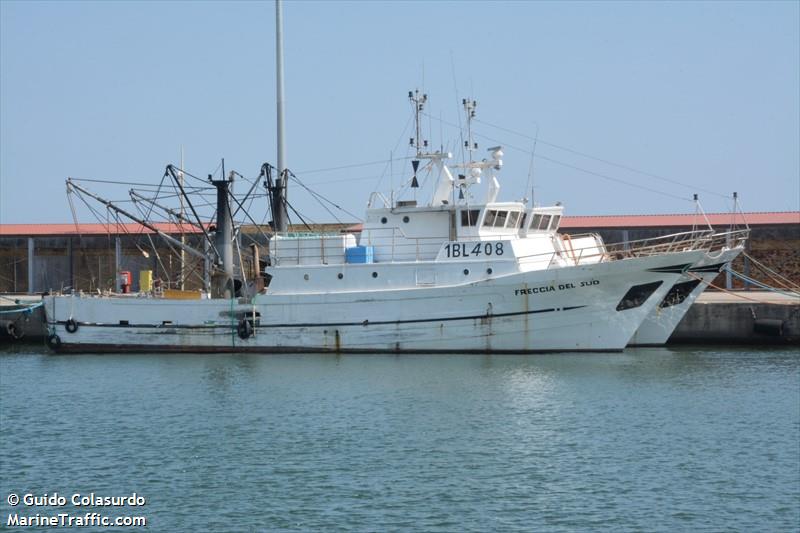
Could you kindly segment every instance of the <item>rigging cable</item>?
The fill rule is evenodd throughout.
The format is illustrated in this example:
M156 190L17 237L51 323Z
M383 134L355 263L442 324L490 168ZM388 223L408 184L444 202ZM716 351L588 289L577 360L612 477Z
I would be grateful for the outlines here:
M361 220L360 218L347 210L309 188L300 180L297 177L294 173L289 170L289 173L299 185L312 195L326 210L332 216L339 222L341 222L323 203L323 201L328 203L337 209L351 216L357 220Z
M673 184L725 198L726 196L715 191L702 188L695 185L691 185L669 178L635 168L624 164L618 163L550 142L539 139L539 142L545 145L609 165ZM535 140L528 135L496 125L490 123L476 118L475 121L484 125L531 140Z
M286 199L286 204L297 216L301 221L306 228L311 232L313 231L311 227L287 200ZM311 223L315 223L312 220Z
M474 134L477 136L493 142L498 143L504 146L552 163L585 173L598 177L644 190L684 201L691 201L689 198L683 197L634 183L605 174L593 171L574 165L541 155L535 155L528 150L489 136L476 133ZM445 124L455 127L451 122L444 121ZM538 142L544 144L551 144L539 139ZM697 187L693 188L697 190L703 190ZM689 185L681 184L687 187ZM711 192L713 194L720 194Z

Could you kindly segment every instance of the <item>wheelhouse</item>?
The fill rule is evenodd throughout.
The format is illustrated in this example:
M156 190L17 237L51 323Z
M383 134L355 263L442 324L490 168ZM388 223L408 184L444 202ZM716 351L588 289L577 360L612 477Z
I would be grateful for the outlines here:
M563 211L563 207L559 206L552 206L550 207L538 207L530 209L526 212L525 220L520 229L520 236L525 237L529 235L545 233L554 233L558 231Z

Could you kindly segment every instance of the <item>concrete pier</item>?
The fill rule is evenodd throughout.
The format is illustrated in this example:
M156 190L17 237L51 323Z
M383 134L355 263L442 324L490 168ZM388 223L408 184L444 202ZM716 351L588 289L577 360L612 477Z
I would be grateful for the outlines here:
M668 344L781 344L800 345L800 297L787 294L765 291L738 291L734 292L704 292L691 307L670 338Z

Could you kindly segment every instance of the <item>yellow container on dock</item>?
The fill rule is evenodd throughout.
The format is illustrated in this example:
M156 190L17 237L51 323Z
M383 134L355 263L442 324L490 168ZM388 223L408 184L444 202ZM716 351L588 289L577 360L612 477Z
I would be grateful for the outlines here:
M152 270L144 270L139 272L139 282L140 292L148 292L152 290L152 283L153 279L152 274Z

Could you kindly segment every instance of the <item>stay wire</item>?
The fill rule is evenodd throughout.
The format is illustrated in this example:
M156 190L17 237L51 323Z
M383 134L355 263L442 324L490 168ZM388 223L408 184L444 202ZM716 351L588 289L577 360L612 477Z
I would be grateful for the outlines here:
M163 262L156 246L150 234L151 233L146 233L147 240L148 240L158 263L161 267L163 272L169 272ZM179 255L177 251L176 251L167 240L166 245L175 256ZM143 211L140 206L136 203L136 207L140 214L144 215Z
M291 204L287 199L285 202L288 207L290 208L292 212L294 212L303 224L308 230L309 231L313 231L311 227L306 221L297 211ZM313 224L314 222L312 219L311 223Z
M84 268L89 272L90 280L90 287L96 286L96 280L91 269L89 267L87 254L84 246L82 233L80 230L77 215L72 197L76 193L68 184L67 191L67 195L75 226L78 237L78 241L81 257L84 263Z
M538 154L534 154L529 150L511 144L502 140L474 132L472 133L476 136L532 156L541 159L588 174L636 188L657 194L685 201L692 201L690 199L627 181L620 178L616 178L599 172L593 171ZM557 148L562 148L538 138L538 143L550 145ZM604 160L573 151L578 155L582 155L603 162ZM648 174L643 171L639 171L630 167L630 170L642 174ZM529 136L508 130L510 132L531 139ZM623 165L615 164L608 162L614 166L628 169ZM456 127L452 123L445 121L443 122L452 127ZM675 183L687 187L691 186L676 181ZM696 190L703 190L696 187L690 187ZM658 179L668 180L668 179L659 177ZM719 195L719 193L710 192L712 194Z
M244 213L247 218L264 238L267 242L270 238L262 231L260 227L251 216L248 211L249 210L244 209L243 204L231 194L227 197L233 200L239 208L240 210L244 211Z
M151 183L143 182L137 182L117 180L106 179L86 178L77 178L73 177L72 180L74 181L87 182L102 183L120 185L140 186L152 188L157 187ZM200 190L200 189L209 190L213 189L213 186L203 187L196 186L191 189L195 189Z
M293 177L295 181L317 200L326 210L332 216L341 224L341 220L326 207L322 201L326 202L335 208L347 214L357 220L362 220L358 216L352 213L325 197L314 191L304 184L293 172L289 171L289 174Z
M684 197L642 185L594 171L580 167L539 154L535 155L528 150L508 143L505 143L501 140L472 132L477 136L501 144L510 148L557 165L598 177L635 188L679 200L683 201L692 202L690 198Z
M611 166L623 169L632 172L693 190L710 194L727 199L727 196L718 192L693 185L645 171L624 164L618 163L570 148L540 139L537 139L539 143L564 151ZM528 135L506 128L492 124L476 118L475 121L481 124L530 140L536 141L536 139Z
M385 163L381 174L373 190L377 190L379 189L388 170L390 171L390 178L392 177L391 172L391 168L395 159L402 160L409 160L414 158L411 156L396 158L392 156L387 160L382 161ZM413 116L410 115L402 131L390 153L392 154L396 153L399 146L406 134L412 122Z

